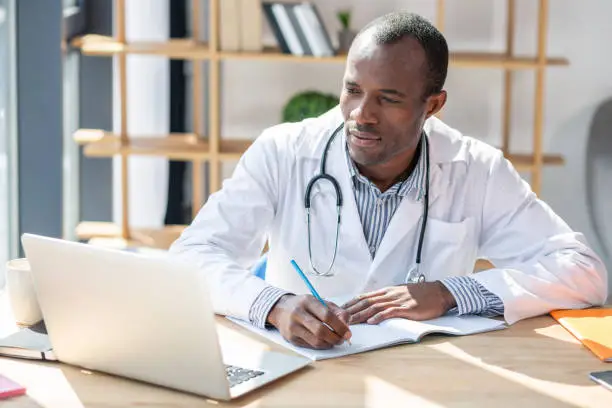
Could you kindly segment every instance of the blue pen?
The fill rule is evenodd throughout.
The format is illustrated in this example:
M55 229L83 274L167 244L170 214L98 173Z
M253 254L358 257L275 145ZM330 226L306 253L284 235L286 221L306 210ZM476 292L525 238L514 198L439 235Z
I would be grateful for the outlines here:
M327 304L325 302L320 296L301 269L294 260L290 260L291 263L294 268L298 273L309 289L312 294L324 307L328 308ZM324 323L330 330L335 331L328 325ZM347 340L347 341L349 345L351 344L350 340Z
M294 260L291 260L291 263L295 269L301 277L309 289L312 294L321 304L327 308L328 307L327 305L317 292L308 279L301 269Z

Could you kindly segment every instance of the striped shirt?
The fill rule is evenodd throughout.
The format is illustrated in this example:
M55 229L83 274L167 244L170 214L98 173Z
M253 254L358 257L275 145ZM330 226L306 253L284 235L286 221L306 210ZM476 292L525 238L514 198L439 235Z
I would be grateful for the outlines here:
M403 180L399 181L383 192L373 183L359 172L348 152L348 147L345 148L347 163L353 183L353 188L364 234L373 259L389 224L402 199L414 199L420 202L424 197L426 181L426 143L419 150L419 156L417 164L411 174ZM468 276L456 276L440 280L455 298L457 306L449 312L460 315L469 314L478 314L488 316L502 315L504 311L504 306L501 299L486 289L474 279ZM268 314L276 302L284 295L291 293L284 290L270 286L263 290L252 305L249 314L249 320L256 326L261 328L265 327Z
M347 163L353 183L353 188L358 209L360 216L364 234L372 257L373 258L383 238L387 228L396 210L402 201L409 193L414 192L416 200L420 201L423 197L425 192L426 160L426 147L419 149L419 158L417 164L409 177L396 183L383 192L372 182L360 173L350 156L346 146L345 150Z

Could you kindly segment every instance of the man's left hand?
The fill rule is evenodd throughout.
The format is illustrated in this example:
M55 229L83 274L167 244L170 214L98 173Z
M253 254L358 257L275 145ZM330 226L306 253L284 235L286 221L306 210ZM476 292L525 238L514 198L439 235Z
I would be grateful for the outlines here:
M441 316L449 310L456 306L456 301L445 285L437 281L388 287L360 295L341 306L350 314L349 324L356 324L366 322L370 324L377 324L384 320L391 318L404 318L414 320L427 320Z

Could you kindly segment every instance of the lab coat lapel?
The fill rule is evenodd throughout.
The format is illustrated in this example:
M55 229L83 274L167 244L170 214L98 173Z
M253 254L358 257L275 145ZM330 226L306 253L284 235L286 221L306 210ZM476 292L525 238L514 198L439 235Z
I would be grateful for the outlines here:
M430 179L429 202L429 209L433 206L441 195L443 191L445 191L450 181L448 175L445 176L439 164L431 164L430 171Z

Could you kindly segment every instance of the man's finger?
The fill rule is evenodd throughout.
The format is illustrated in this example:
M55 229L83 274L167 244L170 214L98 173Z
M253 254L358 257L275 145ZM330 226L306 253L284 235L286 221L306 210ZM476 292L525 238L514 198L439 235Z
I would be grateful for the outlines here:
M295 336L301 339L306 343L307 343L307 347L317 349L328 349L334 346L333 342L330 343L323 338L316 335L307 325L301 325L293 331ZM317 320L311 317L311 322L312 320L316 321Z
M295 337L292 341L293 344L300 347L307 348L312 348L306 341L301 338L297 337Z
M373 316L387 309L395 306L395 304L390 302L381 302L373 305L361 311L351 315L349 322L349 324L357 324L365 322Z
M332 302L327 302L327 304L331 311L337 316L345 323L348 325L349 317L350 319L350 314L346 310L341 308Z
M305 336L305 340L309 342L313 347L321 349L327 349L340 344L344 341L339 335L335 333L325 324L314 317L305 320L305 326L310 334Z
M375 314L366 320L368 324L377 324L385 320L392 318L404 318L411 319L411 309L406 307L396 306L392 306Z
M383 288L378 290L370 292L365 293L355 297L342 305L341 307L345 309L349 308L355 304L361 301L361 300L382 295L386 293L387 292L387 288Z
M351 315L354 315L367 309L378 303L383 303L389 301L386 293L375 297L369 297L361 300L349 307L344 309Z
M307 310L320 321L327 324L340 339L346 339L350 338L350 330L347 322L341 320L339 316L334 313L331 308L324 306L312 297L312 301L307 304ZM336 344L343 342L339 341Z

